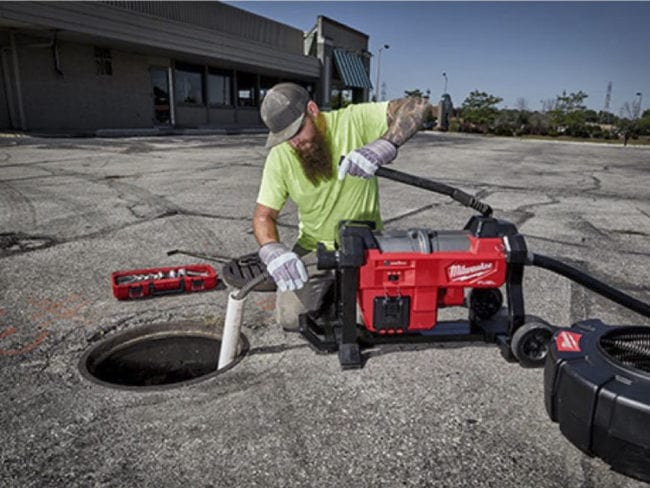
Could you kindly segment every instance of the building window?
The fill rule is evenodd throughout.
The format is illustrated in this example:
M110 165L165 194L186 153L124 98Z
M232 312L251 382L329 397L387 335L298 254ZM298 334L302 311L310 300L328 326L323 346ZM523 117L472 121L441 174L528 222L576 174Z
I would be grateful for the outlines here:
M180 103L195 105L203 105L203 74L204 68L199 65L194 65L182 63L176 63L175 68L175 90L176 100Z
M280 82L279 78L274 78L262 76L260 78L260 101L263 100L267 92L275 85Z
M109 48L105 48L95 47L94 51L96 67L96 73L99 75L105 75L112 76L112 62L111 51Z
M208 74L207 82L208 92L208 101L210 105L233 106L232 91L232 82L233 78L231 72L217 70L210 68Z
M238 106L247 107L253 107L257 106L258 99L257 96L257 75L252 73L238 72L237 75L237 102Z

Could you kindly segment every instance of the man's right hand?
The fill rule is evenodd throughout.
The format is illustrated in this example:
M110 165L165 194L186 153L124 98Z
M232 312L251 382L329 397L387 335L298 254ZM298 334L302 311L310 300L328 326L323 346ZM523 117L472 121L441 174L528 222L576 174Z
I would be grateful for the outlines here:
M360 148L354 150L343 159L340 164L338 174L338 179L343 180L348 173L353 176L369 179L373 176L378 168L393 161L397 155L397 146L387 140L380 138Z
M298 255L290 251L284 244L276 242L271 242L262 246L259 251L259 256L266 266L267 270L274 280L280 291L295 290L302 288L309 278L305 267Z

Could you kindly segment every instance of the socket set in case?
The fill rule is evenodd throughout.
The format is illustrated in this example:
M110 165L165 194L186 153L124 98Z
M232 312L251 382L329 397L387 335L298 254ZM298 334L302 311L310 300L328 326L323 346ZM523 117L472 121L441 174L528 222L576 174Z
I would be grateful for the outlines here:
M190 292L204 291L216 287L218 280L217 272L209 265L196 264L194 265L141 269L124 271L116 271L111 274L111 280L114 296L120 300L133 299Z

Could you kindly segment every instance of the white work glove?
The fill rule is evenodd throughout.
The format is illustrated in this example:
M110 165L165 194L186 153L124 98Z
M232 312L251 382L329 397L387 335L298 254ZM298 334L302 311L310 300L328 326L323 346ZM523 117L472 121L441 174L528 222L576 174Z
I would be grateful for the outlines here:
M380 138L360 148L354 150L344 158L339 167L338 180L344 180L346 173L367 179L372 177L380 166L391 162L397 157L397 147L392 143L384 139Z
M266 244L260 248L259 253L260 258L265 264L269 273L272 277L280 291L295 290L302 288L309 278L305 267L298 255L288 249L284 244L276 242L272 242Z

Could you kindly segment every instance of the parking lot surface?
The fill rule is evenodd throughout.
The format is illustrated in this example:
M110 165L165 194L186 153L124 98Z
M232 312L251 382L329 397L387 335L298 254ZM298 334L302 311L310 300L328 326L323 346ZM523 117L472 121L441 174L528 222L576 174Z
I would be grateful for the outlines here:
M180 249L197 254L235 257L257 250L250 224L265 156L264 134L102 139L0 138L0 430L0 485L15 487L75 486L302 487L494 486L499 487L632 487L648 485L611 471L604 462L586 456L565 439L548 417L543 405L543 372L504 361L495 345L473 342L376 348L362 370L342 371L336 355L316 355L298 335L285 333L273 323L274 294L255 292L246 299L243 330L251 350L231 369L196 384L163 390L132 391L105 387L83 378L77 366L83 354L107 336L157 323L189 321L211 329L222 328L228 291L223 289L118 302L111 292L112 271L210 262L166 251ZM393 168L434 179L478 195L495 209L495 215L517 224L532 251L561 259L646 302L650 301L650 149L639 147L538 141L422 132L401 149ZM650 325L650 321L545 270L527 268L524 287L527 312L563 327L583 318L599 318L610 324ZM460 230L473 212L446 197L380 179L381 206L386 228ZM298 234L295 207L288 204L280 218L281 239L290 245ZM464 308L445 311L445 315L463 317Z

